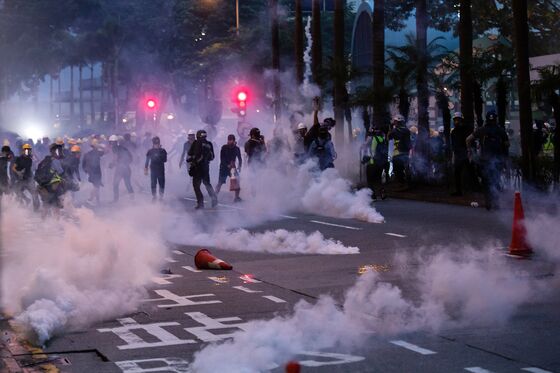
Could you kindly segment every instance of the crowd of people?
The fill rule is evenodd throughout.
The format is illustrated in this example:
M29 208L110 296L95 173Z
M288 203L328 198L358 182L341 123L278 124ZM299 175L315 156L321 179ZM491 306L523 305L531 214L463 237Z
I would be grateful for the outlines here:
M259 128L252 128L247 139L242 139L244 157L234 134L227 135L227 142L221 147L216 189L211 184L210 165L215 158L214 147L205 130L189 130L176 140L168 154L159 137L146 132L143 139L139 139L134 132L121 135L93 135L76 139L67 137L52 140L46 137L38 141L16 139L13 149L6 139L0 153L0 195L13 193L19 201L45 213L61 209L63 196L77 192L83 180L91 185L87 204L100 205L100 191L106 180L111 179L113 202L119 201L122 183L130 198L134 199L135 189L143 189L148 183L140 180L138 175L144 161L144 175L151 175L149 184L153 201L164 199L166 183L166 164L168 160L178 158L178 168L192 178L192 188L196 197L196 209L203 209L205 205L201 185L205 186L212 208L218 204L218 195L229 178L229 190L234 193L233 202L242 202L239 176L243 166L256 170L265 165L269 156L280 149L288 151L294 165L302 165L310 159L315 159L313 172L319 172L333 168L337 155L330 131L337 123L331 118L320 121L318 117L318 105L314 101L313 122L309 127L302 121L291 120L292 139L288 141L285 135L275 132L272 140L267 143ZM449 165L454 171L446 173L454 178L455 196L463 195L465 184L480 184L485 193L487 209L495 208L502 174L511 164L509 156L518 154L518 140L511 131L507 132L498 124L496 112L488 111L484 125L476 128L464 122L463 116L460 112L453 114L453 125L448 142L443 134L443 127L431 131L423 154L418 148L418 129L414 126L408 126L403 115L394 115L390 127L371 125L360 149L362 163L365 167L367 185L371 190L372 202L386 198L385 186L389 181L405 186L416 178L441 178ZM554 127L537 122L532 142L541 148L537 151L552 152ZM451 164L445 162L451 154Z

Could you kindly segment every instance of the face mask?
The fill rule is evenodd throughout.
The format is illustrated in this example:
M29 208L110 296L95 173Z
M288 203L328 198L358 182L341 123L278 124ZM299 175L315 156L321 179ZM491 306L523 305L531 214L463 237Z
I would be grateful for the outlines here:
M31 153L30 149L24 149L24 155L26 156L30 156L31 154Z

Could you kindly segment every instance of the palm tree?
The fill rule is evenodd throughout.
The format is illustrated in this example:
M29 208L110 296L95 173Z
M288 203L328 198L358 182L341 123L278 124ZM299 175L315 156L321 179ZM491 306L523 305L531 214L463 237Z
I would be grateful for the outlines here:
M334 18L333 22L334 34L333 55L334 53L333 63L336 69L344 69L346 66L345 62L344 43L344 14L345 0L334 0ZM334 106L335 118L337 125L335 129L337 139L341 144L344 139L344 99L347 95L345 85L345 81L341 75L342 74L338 74L333 77L334 89L334 102L333 100Z
M373 68L373 90L376 92L380 92L384 91L385 77L385 0L378 0L374 2L374 7L372 24L373 46L372 50L373 58L372 62ZM387 102L380 100L375 100L373 103L373 120L376 125L381 125L385 116Z
M302 11L301 0L295 0L295 32L294 37L295 43L296 75L296 80L299 84L303 83L304 75L304 63L303 59L304 51L304 33L302 15Z
M460 43L460 62L459 66L460 70L461 88L461 109L466 123L470 125L474 124L473 109L473 74L472 69L473 51L473 30L471 6L471 0L460 0L460 19L458 28Z
M389 56L387 71L389 80L391 84L390 88L398 98L398 109L400 114L408 121L408 119L410 108L410 99L414 76L416 67L414 63L406 57L406 54L400 53L402 49L394 47L390 47L387 52Z
M519 101L519 109L521 133L522 163L522 169L525 180L532 181L535 179L535 162L531 150L532 120L530 78L529 72L530 68L529 63L529 37L527 8L527 0L512 0L512 4L514 23L514 41L517 71L517 82Z
M321 8L322 0L312 0L312 42L313 40L312 49L312 70L313 80L318 86L322 87L322 45L321 22Z
M418 126L419 132L417 144L418 145L417 152L424 155L424 145L426 145L429 133L429 115L428 111L429 103L429 92L427 75L428 71L427 35L428 22L427 9L427 0L416 0L416 35L417 61L416 83L417 87L418 105Z

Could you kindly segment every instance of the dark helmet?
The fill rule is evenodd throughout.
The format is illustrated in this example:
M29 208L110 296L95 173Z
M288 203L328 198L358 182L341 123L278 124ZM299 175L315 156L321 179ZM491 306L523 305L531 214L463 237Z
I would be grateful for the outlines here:
M495 121L497 119L497 115L495 111L493 110L489 110L486 114L486 121Z
M199 139L206 139L207 135L207 132L204 130L198 130L196 134L196 138Z
M327 118L323 121L323 125L328 127L329 129L335 126L336 122L333 118Z
M7 153L9 153L11 150L10 146L6 145L4 145L3 147L2 145L1 151Z
M260 138L261 134L260 130L257 128L255 127L251 129L249 134L251 138Z
M228 141L232 140L230 141L234 141L236 140L235 135L232 134L228 135L228 139L227 137Z
M159 146L160 142L160 138L157 136L156 136L152 138L152 142L154 145L158 144Z

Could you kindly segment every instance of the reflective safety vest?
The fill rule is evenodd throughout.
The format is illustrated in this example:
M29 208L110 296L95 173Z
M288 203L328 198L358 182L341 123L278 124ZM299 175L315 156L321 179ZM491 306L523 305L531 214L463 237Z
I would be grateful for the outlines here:
M548 135L547 140L543 146L543 150L546 155L552 155L554 152L554 146L552 133Z
M371 155L369 163L373 165L375 162L375 157L377 146L378 144L383 142L385 137L376 135L372 137L371 146L371 151L370 155Z

